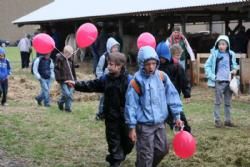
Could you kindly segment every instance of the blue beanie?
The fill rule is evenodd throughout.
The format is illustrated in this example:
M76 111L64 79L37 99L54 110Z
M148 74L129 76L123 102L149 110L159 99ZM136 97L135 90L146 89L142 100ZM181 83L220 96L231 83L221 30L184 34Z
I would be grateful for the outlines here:
M1 46L0 48L0 53L1 55L5 55L5 51Z
M167 42L160 42L157 46L156 51L159 57L159 58L163 58L169 60L170 62L171 58L171 54L169 48L166 43Z

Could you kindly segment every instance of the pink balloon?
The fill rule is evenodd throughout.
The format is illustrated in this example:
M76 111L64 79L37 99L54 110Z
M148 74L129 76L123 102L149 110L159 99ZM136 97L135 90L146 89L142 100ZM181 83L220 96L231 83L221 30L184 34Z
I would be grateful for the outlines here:
M39 33L41 34L37 34L33 39L32 42L34 49L35 47L36 52L43 54L47 54L52 52L53 51L55 47L55 43L52 37L51 37L47 34L43 33Z
M178 132L174 137L173 142L173 148L176 155L181 158L185 159L191 157L196 151L196 142L192 135L191 134L187 132L182 130L183 131Z
M137 41L137 45L138 49L139 49L144 46L150 46L154 48L156 47L156 42L155 38L151 33L145 32L143 33L138 37Z
M98 34L97 28L91 23L86 23L82 25L78 28L78 29L76 33L76 41L77 45L81 48L84 48L89 46L93 44L97 38Z

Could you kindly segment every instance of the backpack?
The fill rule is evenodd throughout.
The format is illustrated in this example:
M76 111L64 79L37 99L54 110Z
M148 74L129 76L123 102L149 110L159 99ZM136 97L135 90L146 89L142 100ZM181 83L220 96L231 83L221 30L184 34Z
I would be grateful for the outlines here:
M135 79L132 79L130 82L131 85L139 96L143 95L142 94L139 82ZM164 83L164 75L163 71L159 71L159 75L161 76L159 76L161 81Z

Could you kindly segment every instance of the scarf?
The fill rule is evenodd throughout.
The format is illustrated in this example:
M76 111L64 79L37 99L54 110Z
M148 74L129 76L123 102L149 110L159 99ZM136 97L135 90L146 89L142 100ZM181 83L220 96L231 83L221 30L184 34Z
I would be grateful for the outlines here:
M184 41L185 38L183 34L181 32L178 37L174 37L173 33L172 33L169 38L169 41L170 45L176 44L180 44L179 43L182 39Z

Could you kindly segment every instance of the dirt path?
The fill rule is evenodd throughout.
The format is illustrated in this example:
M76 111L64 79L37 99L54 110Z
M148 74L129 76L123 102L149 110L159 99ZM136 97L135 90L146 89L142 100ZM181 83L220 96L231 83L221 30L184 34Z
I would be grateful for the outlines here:
M24 160L19 159L11 158L8 156L7 155L1 148L0 151L0 167L26 167L28 166L28 162Z

